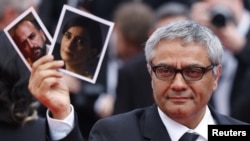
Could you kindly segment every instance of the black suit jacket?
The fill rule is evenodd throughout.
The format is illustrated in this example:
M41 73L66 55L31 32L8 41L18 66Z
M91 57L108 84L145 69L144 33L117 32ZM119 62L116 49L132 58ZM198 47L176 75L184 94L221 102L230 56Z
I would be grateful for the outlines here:
M154 105L141 109L137 109L130 112L99 120L93 127L91 131L89 141L171 141L168 133L164 125L161 120L157 110L157 106L154 103ZM247 124L232 118L217 113L212 109L210 109L213 116L217 123L218 124L222 124L226 125L231 124Z
M26 123L25 125L21 126L17 126L4 123L0 123L0 139L4 141L16 141L20 140L25 141L51 141L50 135L46 119L42 118L38 118L37 120L34 120ZM59 141L83 141L82 136L79 129L78 124L77 118L76 117L74 125L75 123L75 125L73 129L66 137Z
M45 141L46 139L46 126L45 121L43 118L39 118L38 120L31 121L22 126L17 126L4 123L0 123L0 139L4 141L16 141L20 140L27 141Z

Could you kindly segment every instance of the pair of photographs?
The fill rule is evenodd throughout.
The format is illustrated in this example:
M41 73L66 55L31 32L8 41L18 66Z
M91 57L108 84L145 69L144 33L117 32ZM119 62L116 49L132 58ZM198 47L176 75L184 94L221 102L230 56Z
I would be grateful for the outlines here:
M29 8L19 16L3 30L7 36L15 49L30 71L31 69L32 63L44 55L48 54L52 54L56 60L62 60L65 62L65 66L59 70L74 77L87 81L91 83L95 83L99 73L108 44L114 25L114 23L101 18L84 11L75 8L64 4L59 20L55 30L53 39L49 33L36 12L33 7Z

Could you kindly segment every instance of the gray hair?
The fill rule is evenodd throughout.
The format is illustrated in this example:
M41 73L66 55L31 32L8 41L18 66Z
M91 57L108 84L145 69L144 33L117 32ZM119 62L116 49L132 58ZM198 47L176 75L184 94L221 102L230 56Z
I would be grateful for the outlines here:
M146 43L145 50L145 54L147 62L148 63L150 63L155 54L154 50L158 45L161 40L171 40L180 39L185 43L195 43L203 45L206 48L208 57L210 61L211 61L213 65L217 65L221 64L223 52L223 48L220 41L216 35L209 29L196 23L192 21L186 20L187 21L182 21L172 22L164 26L157 29L149 38Z

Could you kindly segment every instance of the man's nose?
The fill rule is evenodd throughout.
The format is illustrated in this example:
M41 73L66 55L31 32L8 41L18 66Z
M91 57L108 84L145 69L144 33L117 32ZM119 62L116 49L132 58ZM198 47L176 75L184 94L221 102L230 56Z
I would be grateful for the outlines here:
M177 90L183 90L187 88L187 84L181 73L177 73L175 77L172 81L171 88Z
M34 43L30 40L28 38L27 43L30 48L34 48Z

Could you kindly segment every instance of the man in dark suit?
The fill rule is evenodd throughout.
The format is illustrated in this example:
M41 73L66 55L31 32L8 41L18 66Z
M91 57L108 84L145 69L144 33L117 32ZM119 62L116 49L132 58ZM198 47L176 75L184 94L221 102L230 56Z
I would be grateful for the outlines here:
M213 92L217 87L218 80L222 71L221 61L223 50L221 43L215 35L208 29L191 21L181 21L171 23L156 30L150 37L146 43L145 52L148 69L152 80L153 96L156 104L143 109L139 109L126 113L105 118L98 121L93 127L90 134L89 141L121 141L134 140L139 141L152 140L156 141L169 140L179 140L184 133L189 132L198 135L198 140L208 140L208 125L225 124L247 124L245 123L218 113L208 106L208 104ZM31 77L30 85L30 89L34 96L41 100L46 99L44 103L53 108L54 104L47 102L48 99L52 99L61 98L56 100L57 105L68 103L68 96L69 92L67 86L60 79L63 75L56 70L64 65L62 61L53 61L53 57L47 55L35 63Z

